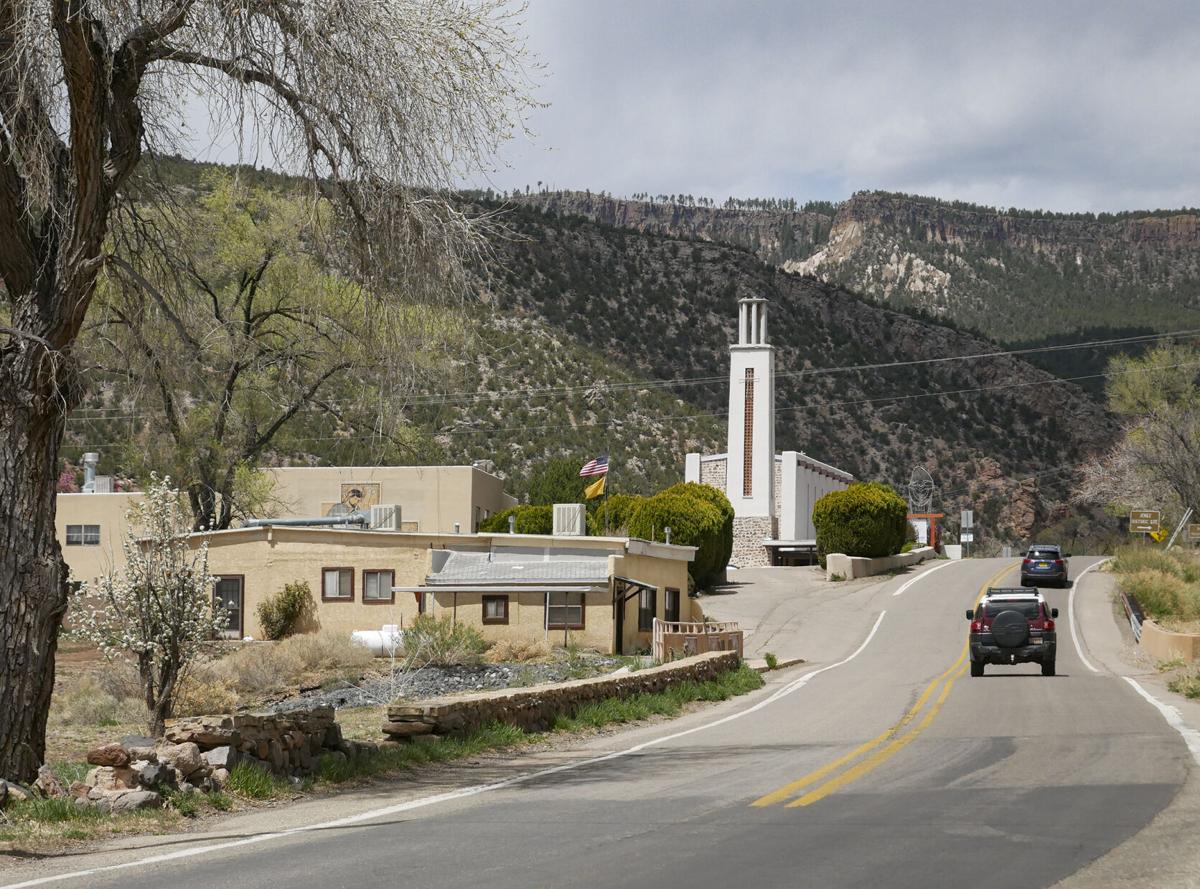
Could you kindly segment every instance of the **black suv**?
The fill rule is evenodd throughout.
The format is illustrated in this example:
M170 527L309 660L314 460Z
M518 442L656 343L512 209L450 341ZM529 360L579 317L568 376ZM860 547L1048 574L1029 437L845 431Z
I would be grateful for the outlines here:
M1056 646L1055 618L1059 615L1057 608L1048 608L1042 594L1019 589L990 588L976 609L966 611L966 618L971 621L969 643L971 676L983 676L985 664L1012 664L1033 662L1040 663L1043 676L1055 676Z
M1067 559L1071 555L1062 553L1060 547L1056 545L1035 544L1030 547L1022 560L1020 579L1022 587L1037 586L1043 583L1051 583L1061 588L1069 585Z

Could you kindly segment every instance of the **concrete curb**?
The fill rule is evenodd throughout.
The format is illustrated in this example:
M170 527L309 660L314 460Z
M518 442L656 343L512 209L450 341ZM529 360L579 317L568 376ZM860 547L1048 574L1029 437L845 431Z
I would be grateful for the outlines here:
M746 664L761 674L772 672L767 666L765 660L758 658L746 659ZM806 663L805 658L789 658L778 660L775 670L776 671L797 665Z

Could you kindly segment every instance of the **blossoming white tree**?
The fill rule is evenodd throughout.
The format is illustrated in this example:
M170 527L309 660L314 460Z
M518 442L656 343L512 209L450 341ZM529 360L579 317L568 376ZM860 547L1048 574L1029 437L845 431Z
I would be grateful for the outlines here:
M127 536L123 544L126 567L80 589L77 624L79 633L99 647L109 657L131 654L137 663L148 713L148 725L153 734L161 733L188 670L204 645L224 630L228 619L224 606L213 601L214 578L209 571L207 541L193 550L188 541L192 516L168 478L155 478L144 498L129 511Z

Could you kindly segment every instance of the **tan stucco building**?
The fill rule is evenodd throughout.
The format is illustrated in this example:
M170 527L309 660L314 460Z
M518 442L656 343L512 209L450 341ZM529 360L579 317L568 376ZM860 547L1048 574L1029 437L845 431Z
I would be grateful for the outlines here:
M372 506L396 506L393 526L398 530L426 533L472 533L481 521L516 504L516 499L504 492L504 480L479 465L465 466L369 467L290 467L265 470L273 477L271 518L314 518L355 511L369 513ZM141 496L138 492L58 494L55 530L73 579L87 582L122 566L127 511Z
M312 592L315 610L307 630L328 630L347 635L357 630L378 630L385 625L407 626L422 612L476 626L488 640L545 638L555 644L569 642L607 652L649 650L653 617L665 620L691 619L687 569L696 549L624 538L491 534L434 534L307 527L265 526L227 530L193 538L208 541L210 570L221 579L216 593L231 609L230 635L260 638L263 633L255 615L258 604L290 582L305 581Z

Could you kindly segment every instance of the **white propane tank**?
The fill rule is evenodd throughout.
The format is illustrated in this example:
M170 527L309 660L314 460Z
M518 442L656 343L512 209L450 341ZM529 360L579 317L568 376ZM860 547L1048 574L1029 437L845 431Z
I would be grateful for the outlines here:
M402 632L398 624L383 625L379 630L356 630L351 633L352 642L362 645L370 650L375 657L389 657L394 647L399 647L402 640Z

